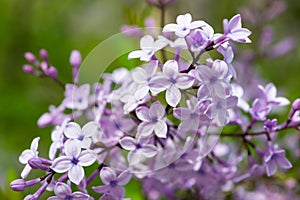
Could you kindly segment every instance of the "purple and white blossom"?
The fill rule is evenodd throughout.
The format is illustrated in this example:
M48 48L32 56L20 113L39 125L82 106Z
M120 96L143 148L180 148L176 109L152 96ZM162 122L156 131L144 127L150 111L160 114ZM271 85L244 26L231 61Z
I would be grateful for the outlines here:
M163 72L162 74L158 75L151 79L150 84L151 90L156 93L159 93L165 90L166 90L166 95L165 95L167 103L172 107L176 107L179 102L180 102L181 98L181 94L180 89L183 90L190 88L193 85L194 81L194 77L190 75L181 73L179 73L179 70L177 61L173 60L168 60L164 65L162 70Z
M131 178L131 174L127 171L122 172L122 173L117 176L115 171L111 168L107 167L103 167L101 171L100 172L100 177L104 185L100 186L96 186L92 187L95 192L104 194L111 195L114 199L119 200L123 199L123 198L125 195L125 190L123 186L127 184L130 180Z
M161 102L155 102L149 107L151 108L144 107L146 106L141 106L136 109L136 113L137 117L143 122L138 126L137 131L138 137L145 137L150 136L154 131L156 136L162 138L166 138L167 136L167 125L164 119L165 113L165 108L159 103Z
M40 137L35 137L37 138L34 138L31 144L30 149L27 149L22 152L19 158L20 163L25 164L25 166L21 174L21 176L23 179L27 177L30 172L32 168L30 166L28 162L31 158L37 158L38 156L38 150L37 152L38 147L38 143L40 139Z
M96 160L96 155L93 151L89 150L87 150L81 151L81 145L79 141L75 140L67 140L64 145L64 149L65 155L59 157L54 160L52 165L51 167L55 172L59 173L63 173L68 171L68 176L69 180L77 185L81 182L80 181L84 178L84 171L83 167L89 166L93 164Z
M151 60L155 53L156 52L161 49L165 47L168 44L163 40L157 39L159 40L154 41L154 38L150 35L145 35L147 36L143 36L140 41L140 46L141 50L136 50L131 52L128 56L129 59L136 58L140 58L141 61L145 61L147 62Z
M80 87L71 84L67 84L65 90L65 99L63 103L65 104L67 108L74 109L83 110L87 108L88 106L90 90L90 85L88 84L81 85Z
M191 30L207 25L206 24L205 22L200 20L196 21L192 21L192 17L191 14L187 13L188 14L180 15L178 16L176 20L177 24L168 24L164 26L163 31L164 32L175 32L175 34L179 37L184 37L189 34Z

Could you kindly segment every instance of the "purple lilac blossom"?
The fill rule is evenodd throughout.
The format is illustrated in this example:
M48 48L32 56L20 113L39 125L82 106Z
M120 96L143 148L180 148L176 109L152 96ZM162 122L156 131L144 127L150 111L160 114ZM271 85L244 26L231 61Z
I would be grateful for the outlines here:
M72 193L71 187L68 185L62 182L57 182L54 188L54 192L56 196L49 197L48 200L64 200L68 199L77 200L90 200L90 196L81 192L76 192Z

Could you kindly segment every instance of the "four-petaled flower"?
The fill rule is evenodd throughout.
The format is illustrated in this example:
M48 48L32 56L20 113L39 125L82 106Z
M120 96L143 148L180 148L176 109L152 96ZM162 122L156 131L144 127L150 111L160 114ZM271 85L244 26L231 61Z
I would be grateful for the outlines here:
M205 22L200 20L198 21L193 21L192 23L192 18L191 14L188 13L184 15L179 15L176 19L177 24L168 24L164 26L163 31L164 32L175 32L175 34L179 37L184 37L189 34L192 29L195 29L206 25L206 23Z
M273 83L269 83L264 87L260 85L258 86L262 99L263 102L268 105L283 106L290 104L290 102L287 98L283 97L276 97L277 93L277 90L274 84Z
M88 84L81 85L79 88L78 86L71 84L67 84L65 87L65 99L63 103L67 108L74 109L83 110L87 108L88 106L89 101L90 85Z
M56 196L52 196L47 199L50 200L89 200L90 198L90 196L81 192L76 192L72 193L71 187L65 183L61 182L57 182L54 188L54 192Z
M131 178L131 174L127 171L122 172L117 178L117 176L115 171L111 168L107 167L103 167L100 172L100 177L104 185L92 187L92 188L95 192L113 196L115 200L120 200L124 197L125 193L125 189L124 189L123 185L125 185L129 182Z
M292 165L286 157L285 154L285 150L281 149L278 149L271 144L269 144L269 154L264 158L266 170L268 176L272 176L276 171L278 166L284 169L288 169L292 167Z
M181 94L180 89L184 90L189 88L193 85L194 81L194 77L190 75L181 73L179 73L179 69L177 61L173 60L169 60L164 64L163 69L162 68L163 73L156 76L151 79L150 84L151 89L154 93L158 93L163 91L166 90L166 100L169 105L175 108L180 101L181 99Z
M137 117L143 122L139 124L137 132L139 138L140 137L145 137L150 136L153 132L154 131L156 135L157 136L161 138L166 138L167 130L167 125L163 118L165 114L165 108L157 101L152 104L149 108L145 106L141 106L136 109L136 113Z
M224 19L223 22L224 33L227 37L228 38L232 40L232 41L245 43L249 43L252 41L248 38L249 34L250 36L252 32L245 28L242 28L241 18L240 14L237 14L230 19L230 21L227 20L229 19Z
M38 157L38 153L37 149L38 147L38 143L40 139L40 137L36 137L32 142L30 148L31 149L27 149L22 152L19 158L19 160L22 164L26 164L21 174L21 176L23 179L27 177L32 168L30 166L28 163L28 161L32 158L36 158Z
M80 141L81 143L81 147L84 148L89 149L92 142L92 141L91 137L98 132L98 125L96 122L92 121L84 125L82 129L81 128L77 123L73 122L68 123L64 131L65 136L70 139L76 139Z
M93 164L96 160L96 155L93 151L89 150L87 150L81 151L81 145L79 141L75 140L67 140L64 145L64 148L65 156L61 156L55 159L52 164L52 168L55 172L59 173L63 173L68 171L68 176L70 181L78 185L80 182L84 177L84 171L83 167L89 166Z
M151 158L157 154L157 147L153 145L148 143L149 142L149 138L145 137L140 137L135 139L131 137L123 137L119 142L122 148L131 152L128 153L128 160L130 165L134 165L139 163L143 157Z
M141 61L145 61L147 62L151 60L151 59L157 51L163 48L168 44L163 40L157 39L159 40L154 41L154 38L150 35L146 35L140 39L140 46L141 50L136 50L129 53L128 57L129 59L136 58L140 58Z

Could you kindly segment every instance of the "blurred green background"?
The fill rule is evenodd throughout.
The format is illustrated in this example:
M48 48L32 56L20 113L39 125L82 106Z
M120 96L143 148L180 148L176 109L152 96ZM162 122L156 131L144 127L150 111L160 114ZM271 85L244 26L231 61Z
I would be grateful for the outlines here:
M142 0L25 0L0 0L0 86L1 91L0 108L0 199L20 199L25 193L17 194L8 190L8 181L18 177L23 167L18 161L18 157L23 150L28 148L33 138L37 136L41 136L40 147L40 155L47 156L47 150L50 145L50 137L51 127L42 129L37 127L36 122L40 115L47 111L50 104L58 105L63 97L63 91L56 85L48 79L44 80L22 73L22 65L26 62L23 56L27 50L37 54L41 48L47 49L50 57L50 62L59 70L59 78L66 82L71 80L71 68L68 62L71 49L77 49L81 51L84 58L99 43L114 34L118 33L122 24L143 24L143 19L150 14L159 20L159 13L157 9L149 6ZM190 12L194 19L203 19L215 27L216 32L222 31L222 19L231 17L238 12L240 7L247 5L251 1L233 0L177 0L175 4L171 5L167 11L167 17L166 22L173 22L178 14ZM266 79L272 81L281 88L288 97L293 100L300 95L299 69L300 53L300 47L297 40L295 49L286 56L271 60L258 62L256 66ZM297 39L300 29L300 3L296 0L288 0L287 5L287 11L272 23L276 31L276 37L280 38L286 35L292 35ZM126 44L114 44L116 49ZM133 188L127 192L132 194L137 190ZM134 40L133 48L138 45L138 40ZM140 199L140 192L137 192L135 199ZM244 22L244 26L251 30L251 27ZM255 38L251 38L255 42Z

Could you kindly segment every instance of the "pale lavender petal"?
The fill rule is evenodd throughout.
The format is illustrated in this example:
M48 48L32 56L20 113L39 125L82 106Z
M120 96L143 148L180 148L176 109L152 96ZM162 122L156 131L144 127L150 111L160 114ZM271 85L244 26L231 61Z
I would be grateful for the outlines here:
M162 119L165 114L165 109L161 104L159 101L157 101L153 103L152 104L149 110L150 119Z
M24 150L21 154L19 158L19 161L23 164L27 164L28 160L33 157L35 156L33 151L28 149Z
M131 151L129 152L127 157L130 165L135 165L139 163L141 161L142 157L142 152L139 150L135 151Z
M213 86L213 90L216 95L221 98L226 98L226 89L225 91L226 87L226 84L220 81L216 82ZM210 87L208 84L208 88Z
M148 77L148 75L145 70L139 67L135 69L132 73L132 78L135 82L140 84L145 83L146 83L146 81Z
M194 77L193 77L189 75L183 74L185 75L181 74L183 75L179 75L176 79L176 81L175 86L181 89L187 89L191 87L193 85L194 81Z
M288 169L292 167L292 165L289 160L285 157L285 155L280 156L279 154L276 158L277 163L280 167L284 169Z
M144 49L147 50L150 48L153 48L154 40L154 38L150 35L146 35L142 37L140 41L140 46L143 51Z
M145 137L151 135L154 130L154 124L150 122L143 122L138 126L138 130L137 131L139 136L143 136Z
M78 158L79 162L78 164L80 164L82 166L89 166L93 164L96 160L97 157L94 151L89 150L85 150L81 152Z
M167 127L166 123L162 120L159 120L155 125L154 131L157 136L161 138L166 138L167 132Z
M103 183L107 185L109 185L111 181L113 181L117 180L116 172L112 169L108 167L103 167L101 171L100 172L100 177Z
M190 109L186 108L175 108L173 111L174 116L179 119L184 120L185 120L189 119L191 114L192 114L192 111Z
M116 197L116 199L122 199L125 195L125 189L121 186L118 186L114 187L110 189L110 194L111 192L112 196Z
M134 138L130 137L125 137L123 138L122 138L119 142L122 148L126 149L124 150L128 150L130 151L135 149L136 148L136 144Z
M101 186L93 186L92 188L95 192L100 193L105 193L109 191L111 187L108 185L103 185Z
M78 158L79 155L81 151L81 142L77 140L74 140L71 139L67 140L64 144L64 149L67 156L72 157Z
M270 176L272 176L274 173L275 175L275 173L277 169L277 165L275 160L274 159L270 159L269 161L265 163L267 175Z
M287 98L283 97L277 97L272 101L278 103L279 106L285 106L290 104L290 102Z
M168 90L167 88L166 95L166 100L169 105L173 107L177 107L176 106L180 101L181 97L181 93L179 89L177 87L173 86L171 86Z
M201 20L197 20L199 21L194 21L187 26L187 28L192 29L194 29L208 25L203 21Z
M33 151L37 151L38 145L38 143L40 139L40 137L35 137L37 138L33 139L33 141L32 141L30 149Z
M56 196L52 196L47 199L48 200L62 200L62 198Z
M65 156L63 156L56 158L53 162L53 163L51 167L54 171L58 173L62 173L68 171L71 167L72 166L71 159L69 157Z
M159 39L155 41L153 45L154 50L156 51L165 47L168 43L167 41L162 39Z
M72 194L73 200L91 200L89 195L85 194L81 192L75 192Z
M231 38L234 40L244 39L250 35L251 35L251 31L250 31L247 29L242 28L234 31L232 31L232 35Z
M240 29L242 26L241 22L241 18L240 14L238 14L234 16L230 19L229 24L229 28L232 30L236 29Z
M118 185L125 185L130 181L131 177L131 173L127 171L125 171L121 173L118 177Z
M57 182L54 188L54 192L57 197L63 198L67 195L70 195L72 192L70 187L66 184L62 182Z
M168 24L164 26L163 31L164 32L173 32L177 31L180 27L176 24Z
M141 106L136 109L136 114L139 119L143 121L151 121L151 119L149 115L149 108L148 108L144 106Z
M169 78L165 75L159 75L154 77L150 80L149 85L151 92L155 93L159 93L167 89L170 85Z
M84 178L84 171L83 167L82 167L78 165L73 165L75 166L72 166L68 172L68 176L70 181L77 185L79 185L80 181Z
M136 51L132 51L130 54L129 52L128 59L136 58L139 58L143 56L144 54L145 56L145 52L141 50L135 50Z
M77 139L80 134L81 136L81 129L79 125L77 123L73 122L69 122L66 127L64 131L64 133L67 138L73 139Z
M27 177L31 170L32 169L29 164L26 164L24 168L21 173L21 177L24 179Z
M147 85L142 85L138 87L135 92L134 95L136 99L141 99L145 97L148 93L150 89L151 88Z
M89 95L90 91L90 85L88 84L84 84L82 85L78 88L79 95L80 94L82 96L88 97L87 96Z
M188 13L184 15L179 15L176 19L177 24L180 25L188 25L192 22L192 18L191 14Z
M175 78L177 76L178 72L178 65L177 61L174 60L170 60L166 62L163 67L163 73L167 75L167 76L171 78L171 77Z
M149 144L146 145L145 144L141 150L143 155L144 156L148 158L150 158L156 155L157 153L157 147L153 145Z
M98 130L98 125L95 121L91 121L89 122L83 126L82 130L82 134L86 137L89 137L95 135Z

